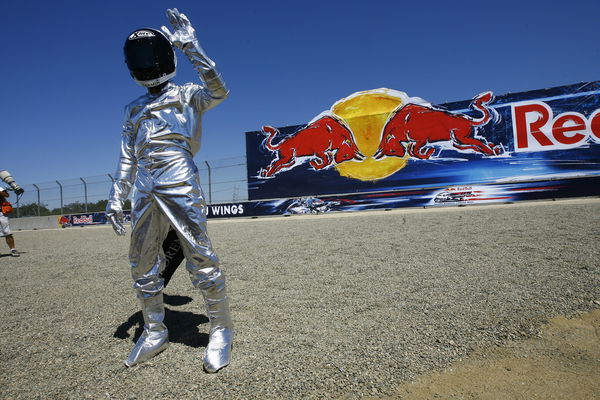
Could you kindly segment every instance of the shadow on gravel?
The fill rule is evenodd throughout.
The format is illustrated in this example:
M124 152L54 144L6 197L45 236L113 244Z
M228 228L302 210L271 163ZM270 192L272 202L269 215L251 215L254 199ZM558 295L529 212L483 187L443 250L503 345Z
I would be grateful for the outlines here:
M8 253L6 254L0 254L0 258L7 257L12 257L12 254ZM26 252L19 252L20 255L28 254Z
M174 295L170 295L163 293L163 295L164 303L170 305L175 306L179 306L187 304L193 301L193 298L186 296Z
M208 343L208 333L200 333L198 326L209 322L209 319L204 315L199 315L191 312L172 310L165 307L165 323L169 330L169 340L173 343L180 343L195 348L206 347ZM127 321L118 326L112 336L120 339L126 339L131 336L129 332L131 328L135 327L132 340L135 343L141 335L143 328L143 316L141 310L129 317ZM169 295L164 294L164 303L173 306L178 306L190 303L193 299L187 296Z

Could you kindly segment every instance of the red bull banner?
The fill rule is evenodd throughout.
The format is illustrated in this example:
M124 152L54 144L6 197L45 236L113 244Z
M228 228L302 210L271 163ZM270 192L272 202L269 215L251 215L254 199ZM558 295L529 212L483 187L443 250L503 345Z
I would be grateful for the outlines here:
M108 220L104 212L93 212L91 213L65 214L58 217L58 223L59 227L65 228L75 226L99 225L108 223ZM130 222L130 211L124 211L124 218L125 222Z
M441 191L437 204L446 204L458 199L486 197L490 187L509 189L525 182L561 182L562 191L556 188L556 195L595 195L598 190L594 184L600 176L600 80L546 89L499 95L489 91L473 95L472 99L433 106L425 99L392 89L378 89L358 92L336 102L304 126L272 127L267 120L261 130L246 133L248 188L249 200L256 200L380 192L398 193L409 190ZM566 187L578 188L565 192ZM526 191L529 186L518 187Z

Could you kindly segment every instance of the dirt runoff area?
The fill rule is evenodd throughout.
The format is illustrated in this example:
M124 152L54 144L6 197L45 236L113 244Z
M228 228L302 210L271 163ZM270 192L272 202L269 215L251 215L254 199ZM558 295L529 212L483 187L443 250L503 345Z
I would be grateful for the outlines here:
M466 358L456 362L444 371L419 377L415 382L402 385L397 396L402 399L424 400L433 399L479 399L483 400L522 399L553 399L588 400L600 398L600 309L571 318L556 317L542 327L540 337L510 343L499 347L480 350Z

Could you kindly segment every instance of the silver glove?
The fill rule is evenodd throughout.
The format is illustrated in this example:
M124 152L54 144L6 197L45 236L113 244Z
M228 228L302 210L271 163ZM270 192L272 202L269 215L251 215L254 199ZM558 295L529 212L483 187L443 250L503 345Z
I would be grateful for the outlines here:
M108 204L106 212L106 216L108 220L112 226L114 230L117 235L121 236L125 235L126 231L124 224L124 217L122 209L116 209L115 204Z
M173 33L166 27L162 25L161 29L172 43L176 47L183 51L198 71L207 71L215 68L215 63L205 54L196 37L195 30L188 19L185 14L181 13L175 8L173 9L168 9L166 13L170 23L173 28Z

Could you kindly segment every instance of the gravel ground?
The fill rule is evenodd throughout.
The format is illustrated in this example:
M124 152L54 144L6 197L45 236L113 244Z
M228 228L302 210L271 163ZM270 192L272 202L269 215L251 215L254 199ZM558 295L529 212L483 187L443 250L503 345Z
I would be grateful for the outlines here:
M211 221L208 229L227 275L236 335L232 364L217 374L205 374L200 363L208 326L200 294L193 289L183 267L177 272L165 292L171 347L150 361L127 370L122 363L140 332L141 317L130 279L127 261L128 239L116 237L109 226L15 233L16 242L23 255L19 258L0 256L1 303L0 362L0 397L10 399L151 399L225 398L232 399L275 398L351 398L394 395L399 385L423 374L443 368L478 349L537 335L540 326L551 317L596 309L600 298L600 198L500 205L401 210L328 215Z

